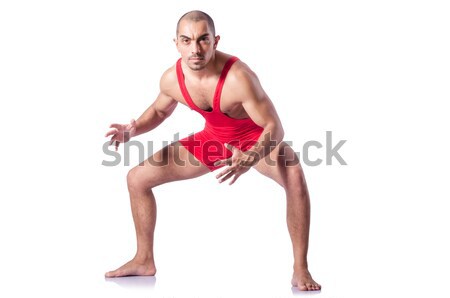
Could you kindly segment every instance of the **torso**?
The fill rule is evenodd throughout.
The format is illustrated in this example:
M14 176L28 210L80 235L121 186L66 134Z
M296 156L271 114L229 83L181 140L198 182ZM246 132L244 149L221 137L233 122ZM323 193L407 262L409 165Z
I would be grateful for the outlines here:
M183 70L185 77L185 85L195 105L201 109L207 111L212 111L214 94L222 70L226 62L231 56L220 52L217 52L215 61L216 65L216 72L206 79L199 80L191 76L190 77L188 72ZM249 118L240 101L240 99L233 96L233 88L236 88L237 80L233 77L233 73L240 67L243 67L242 62L238 61L237 60L231 68L228 74L223 87L220 102L220 108L221 112L232 118L239 119ZM176 67L172 66L168 71L165 77L170 79L170 89L165 92L175 100L189 107L182 94L177 80Z

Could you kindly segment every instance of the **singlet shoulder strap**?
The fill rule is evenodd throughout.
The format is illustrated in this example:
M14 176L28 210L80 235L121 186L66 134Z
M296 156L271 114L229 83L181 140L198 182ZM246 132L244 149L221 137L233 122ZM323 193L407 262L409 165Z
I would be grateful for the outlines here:
M230 69L235 62L239 60L240 59L232 55L227 61L224 66L222 71L217 85L216 88L213 101L213 110L216 111L220 111L220 100L223 87L227 75Z
M199 110L193 102L187 89L185 83L185 79L181 64L181 58L177 61L176 66L176 70L178 82L181 92L184 98L191 109L195 110Z

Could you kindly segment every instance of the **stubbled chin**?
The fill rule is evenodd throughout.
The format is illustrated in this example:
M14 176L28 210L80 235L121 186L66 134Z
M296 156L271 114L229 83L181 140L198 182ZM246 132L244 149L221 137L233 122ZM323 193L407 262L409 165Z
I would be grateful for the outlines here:
M197 71L195 70L200 70L204 69L206 65L192 64L189 65L189 66L191 70Z

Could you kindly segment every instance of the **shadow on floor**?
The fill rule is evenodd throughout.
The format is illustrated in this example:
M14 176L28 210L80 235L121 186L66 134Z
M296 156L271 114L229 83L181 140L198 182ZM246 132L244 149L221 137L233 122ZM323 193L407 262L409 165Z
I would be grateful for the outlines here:
M106 278L104 279L108 283L113 283L119 285L120 287L127 288L153 289L155 285L156 281L156 277L154 276L130 276L126 277Z

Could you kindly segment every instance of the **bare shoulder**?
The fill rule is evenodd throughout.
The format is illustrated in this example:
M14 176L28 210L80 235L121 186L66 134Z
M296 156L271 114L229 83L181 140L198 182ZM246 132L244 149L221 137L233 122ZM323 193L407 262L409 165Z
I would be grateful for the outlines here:
M247 64L240 60L237 60L233 65L227 77L227 83L231 90L233 90L235 95L243 99L251 97L259 97L263 96L264 92L261 86L257 75Z
M178 86L178 81L176 71L176 65L173 65L165 71L164 72L161 77L160 82L160 90L161 92L172 96L174 91L175 91Z
M250 80L257 79L257 76L255 72L244 62L240 60L239 60L235 62L230 70L229 74L231 79L234 79L238 81L240 80L244 80L245 81Z

